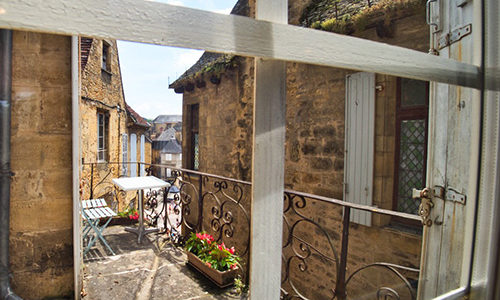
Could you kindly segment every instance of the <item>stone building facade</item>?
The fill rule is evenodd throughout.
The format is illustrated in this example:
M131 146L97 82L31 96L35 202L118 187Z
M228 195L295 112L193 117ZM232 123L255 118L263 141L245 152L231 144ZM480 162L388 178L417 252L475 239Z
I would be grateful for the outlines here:
M14 174L11 185L10 267L12 274L12 285L15 292L25 299L40 299L50 297L73 297L73 255L72 178L71 71L71 37L29 32L13 31L13 40L11 163Z
M196 64L170 86L183 94L183 166L218 175L250 181L252 148L253 59L209 53L205 53ZM337 199L344 199L344 177L346 169L346 80L354 71L289 62L287 68L285 188ZM373 146L373 184L370 188L373 206L397 210L396 195L402 191L394 185L403 182L397 177L400 169L398 157L404 155L399 144L401 140L401 118L402 79L381 74L375 74ZM373 262L388 262L418 269L420 263L421 237L419 224L409 224L393 218L372 214L370 224L351 222L348 263L348 272ZM368 9L370 18L359 28L361 21L336 23L341 33L425 52L428 50L429 30L419 1L402 1L402 13L397 13L390 19L384 17L384 10L393 9L392 3L388 6L383 2ZM328 24L329 17L319 14L317 5L326 5L326 1L289 1L289 19L292 24L310 26L315 20L311 15L316 14L316 24ZM318 205L310 209L315 221L329 232L334 239L335 248L340 249L342 210L339 206ZM311 299L323 299L331 296L330 285L317 275L322 272L309 271L307 280L303 278L295 285ZM364 293L370 290L371 284L385 279L376 274L363 274L361 281L351 283L355 290ZM347 0L340 3L350 12L363 9L361 2ZM312 245L328 247L321 240L319 231L315 236L304 230L303 235L313 237ZM239 5L245 5L251 12L254 2L238 1L233 14ZM324 262L314 264L308 268L319 270L326 268ZM424 163L425 153L421 151L417 154ZM329 273L330 280L334 283L336 274ZM344 18L340 15L337 20L350 20L351 16ZM409 275L415 285L417 275ZM351 296L361 295L354 292Z
M104 40L82 37L80 41L81 55L81 74L80 133L81 139L82 176L84 184L83 198L96 197L105 197L108 202L113 201L113 185L109 179L121 176L135 176L139 174L144 174L144 167L138 167L137 162L151 163L152 147L147 132L151 125L128 105L125 100L122 83L117 43L115 40ZM127 200L119 201L117 210L124 210ZM93 176L92 187L104 179L104 184L100 184L96 190L91 188L90 176ZM98 163L95 170L91 169L93 163Z

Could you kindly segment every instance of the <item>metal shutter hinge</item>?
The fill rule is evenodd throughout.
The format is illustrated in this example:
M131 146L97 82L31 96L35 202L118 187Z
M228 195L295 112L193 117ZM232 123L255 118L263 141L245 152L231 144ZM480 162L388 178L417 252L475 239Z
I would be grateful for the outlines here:
M462 27L458 28L454 30L450 33L445 34L439 38L438 43L438 49L440 50L459 41L464 37L472 33L472 26L473 25L469 24Z

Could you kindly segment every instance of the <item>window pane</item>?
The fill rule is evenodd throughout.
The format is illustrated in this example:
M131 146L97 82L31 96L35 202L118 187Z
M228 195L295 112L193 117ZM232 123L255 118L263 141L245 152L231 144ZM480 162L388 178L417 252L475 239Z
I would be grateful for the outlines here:
M195 134L194 135L194 143L193 147L194 151L193 164L193 168L194 170L198 170L199 168L199 137L197 133Z
M412 200L412 189L422 187L424 183L425 165L425 151L426 144L425 137L426 129L425 118L418 120L403 120L401 123L400 151L398 185L398 201L397 210L403 212L414 214L418 214L419 201Z
M414 80L410 79L402 78L401 81L401 106L406 108L416 106L422 106L426 105L427 101L427 95L426 88L427 90L427 85L425 81Z

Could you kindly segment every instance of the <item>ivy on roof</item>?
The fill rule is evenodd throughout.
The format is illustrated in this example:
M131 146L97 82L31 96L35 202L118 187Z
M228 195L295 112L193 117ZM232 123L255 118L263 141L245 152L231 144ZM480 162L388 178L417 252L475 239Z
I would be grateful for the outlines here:
M425 14L425 0L314 0L304 11L300 21L302 26L332 32L343 34L351 34L356 31L362 31L374 24L382 21L388 26L393 20L411 15L421 14Z

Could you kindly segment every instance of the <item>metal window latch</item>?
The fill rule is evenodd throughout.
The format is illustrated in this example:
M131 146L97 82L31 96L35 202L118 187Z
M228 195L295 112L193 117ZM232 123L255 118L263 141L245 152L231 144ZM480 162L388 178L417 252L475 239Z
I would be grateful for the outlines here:
M421 199L421 202L418 209L418 214L422 219L422 224L425 226L431 226L433 223L432 219L430 218L430 214L431 210L434 206L434 203L432 202L431 195L432 192L430 188L425 188L422 190L418 190L414 188L412 191L412 198L415 199Z
M432 198L438 198L447 201L451 201L460 204L465 205L466 199L466 195L458 192L457 190L449 187L446 188L442 186L435 186L431 189L429 188L425 188L421 190L413 189L412 192L412 199L421 199L421 202L419 206L418 213L422 220L422 224L425 226L430 226L433 224L442 225L442 221L438 221L438 217L433 221L430 217L430 213L434 205Z

